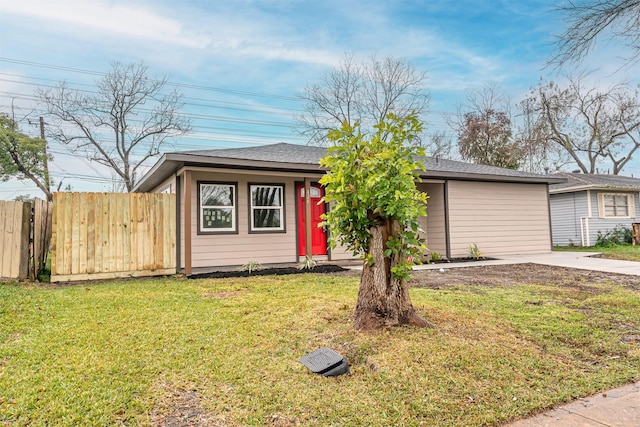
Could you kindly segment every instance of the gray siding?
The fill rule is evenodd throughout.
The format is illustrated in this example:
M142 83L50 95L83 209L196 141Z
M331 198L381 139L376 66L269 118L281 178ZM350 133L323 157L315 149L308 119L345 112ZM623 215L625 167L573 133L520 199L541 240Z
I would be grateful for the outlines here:
M559 246L582 245L580 218L588 216L587 195L586 190L581 192L554 194L550 196L550 201L552 224L552 232L553 244Z
M590 244L594 245L597 240L599 232L604 234L618 225L622 224L628 228L632 227L632 223L637 221L637 210L640 205L638 203L638 192L630 193L606 191L602 192L598 191L591 191L591 196L592 218L589 219L589 226ZM598 203L598 193L606 193L633 194L635 208L631 213L631 218L599 218Z
M586 190L577 192L550 194L552 224L553 244L561 246L576 245L582 245L591 246L596 244L599 233L604 234L620 224L630 228L632 223L638 221L638 208L640 204L638 192L631 192ZM600 218L598 199L599 193L610 193L633 194L634 204L631 210L631 218ZM589 200L591 205L589 210Z

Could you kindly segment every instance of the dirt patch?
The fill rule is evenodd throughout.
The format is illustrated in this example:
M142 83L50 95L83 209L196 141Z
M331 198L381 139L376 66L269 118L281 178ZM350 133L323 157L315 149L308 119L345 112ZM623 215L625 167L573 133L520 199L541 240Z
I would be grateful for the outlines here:
M506 265L482 266L458 268L445 268L433 270L424 270L414 271L409 282L411 286L433 288L437 289L443 287L459 285L492 287L499 286L515 286L521 284L535 284L555 286L562 285L577 287L591 288L591 284L611 281L635 290L640 290L640 276L628 275L560 267L556 267L536 264L510 264Z
M629 335L624 335L622 338L622 342L625 344L640 344L640 334L631 334Z
M243 290L232 291L224 292L217 292L207 293L203 295L203 298L231 298L249 291L245 289Z
M245 271L217 271L206 273L194 274L187 277L191 279L212 278L224 278L247 277L271 275L285 275L311 273L322 273L322 274L343 272L348 270L337 265L327 264L325 265L319 265L311 269L299 269L295 267L270 268L266 268L251 272Z
M159 427L227 427L228 425L223 418L208 413L202 405L199 392L195 389L190 390L174 386L165 382L160 387L166 392L163 398L157 403L151 416L153 425Z

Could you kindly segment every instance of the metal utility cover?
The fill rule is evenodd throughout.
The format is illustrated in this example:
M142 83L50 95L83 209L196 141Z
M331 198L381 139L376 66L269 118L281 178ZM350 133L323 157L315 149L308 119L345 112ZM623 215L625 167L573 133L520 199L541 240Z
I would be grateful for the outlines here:
M349 373L348 365L343 356L328 348L320 348L300 358L299 361L314 373L323 375L324 376L337 376L345 373Z

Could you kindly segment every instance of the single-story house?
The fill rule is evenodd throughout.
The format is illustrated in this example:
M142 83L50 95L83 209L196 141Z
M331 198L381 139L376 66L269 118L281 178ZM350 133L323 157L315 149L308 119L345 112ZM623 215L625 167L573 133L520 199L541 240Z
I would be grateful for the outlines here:
M283 143L245 148L219 149L165 153L137 184L135 192L175 192L177 199L177 251L178 268L189 274L196 268L243 265L253 259L263 265L300 262L309 253L317 260L338 260L353 259L353 254L341 248L330 249L327 244L327 233L319 225L320 215L330 208L321 202L324 192L318 181L326 171L319 166L319 159L326 155L326 148ZM427 217L420 218L429 250L449 259L468 257L470 245L475 244L484 256L519 253L542 253L552 251L548 191L548 184L562 182L566 179L435 158L428 158L418 188L428 194Z
M599 231L603 234L621 224L631 229L632 223L636 221L636 206L639 206L640 179L615 175L609 175L574 173L558 173L553 176L566 178L566 182L552 184L549 188L552 224L553 244L561 246L575 245L590 246L595 245Z

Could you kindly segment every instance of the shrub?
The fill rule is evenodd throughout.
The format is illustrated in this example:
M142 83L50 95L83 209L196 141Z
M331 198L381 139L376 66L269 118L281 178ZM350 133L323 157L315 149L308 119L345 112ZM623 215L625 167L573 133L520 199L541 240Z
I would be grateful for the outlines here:
M262 266L259 262L254 259L250 259L247 263L242 266L241 271L247 271L249 275L253 272L260 270Z
M475 260L477 260L481 258L483 258L483 256L476 243L474 243L469 245L469 257Z
M632 233L631 229L622 224L619 224L613 228L605 233L604 234L598 230L596 244L593 246L600 247L611 247L619 245L630 244L632 241Z
M298 270L303 270L305 269L312 270L317 264L316 260L313 259L312 256L307 255L304 259L299 262L298 267L297 265Z

